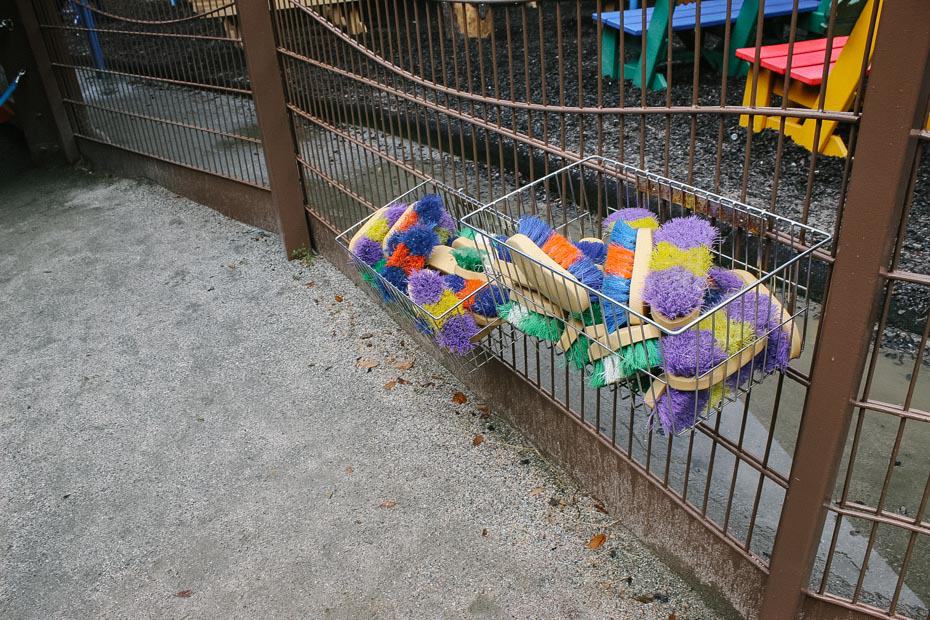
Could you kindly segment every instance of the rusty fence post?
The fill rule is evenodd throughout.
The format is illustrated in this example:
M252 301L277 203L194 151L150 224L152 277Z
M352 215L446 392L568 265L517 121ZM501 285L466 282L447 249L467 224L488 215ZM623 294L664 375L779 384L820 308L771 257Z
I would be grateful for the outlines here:
M278 57L271 11L268 0L240 0L237 4L242 39L261 136L273 201L277 212L280 233L288 256L295 250L310 246L310 229L304 206L304 197L296 158L297 148L286 105L282 71Z
M871 339L876 303L883 288L882 270L888 265L900 221L917 142L912 128L923 126L930 87L930 4L925 0L898 0L887 4L877 36L864 105L848 197L836 243L836 260L824 309L822 323L789 484L770 563L770 573L759 617L768 620L781 620L798 617L807 588L848 432L852 411L851 400L857 393Z
M26 82L22 87L22 92L19 98L20 108L19 113L31 117L23 119L23 125L30 148L34 155L35 139L41 140L41 136L54 136L65 159L70 163L77 161L80 155L61 91L58 84L33 3L28 0L15 0L17 14L12 27L21 29L32 56L28 61L35 73L31 76L28 71L23 78ZM43 111L47 111L51 118L44 117ZM21 58L29 53L20 53ZM34 79L39 85L32 84ZM15 76L9 75L10 80Z

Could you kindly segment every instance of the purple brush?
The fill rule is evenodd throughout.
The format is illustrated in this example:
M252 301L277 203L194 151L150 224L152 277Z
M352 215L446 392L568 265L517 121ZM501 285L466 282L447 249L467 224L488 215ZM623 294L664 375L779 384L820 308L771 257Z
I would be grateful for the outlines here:
M691 216L672 219L665 223L654 235L654 243L668 242L682 250L703 246L710 248L719 239L719 233L713 225L699 216Z
M461 314L453 316L446 320L436 336L437 343L451 352L461 355L467 353L475 348L475 344L470 340L478 333L479 329L473 317L469 314Z
M682 377L695 377L704 374L723 362L727 359L727 353L718 347L713 332L705 330L691 329L683 333L666 336L661 342L665 371L671 374Z
M609 234L613 224L617 221L631 222L645 218L655 218L655 214L648 209L636 207L619 209L603 220L602 227L605 233Z
M364 263L370 266L374 265L384 258L383 249L381 243L369 238L362 238L357 241L352 253Z
M437 272L426 269L422 269L412 273L408 279L408 294L415 303L422 305L434 304L440 301L442 294L446 287L443 276Z
M702 304L707 283L706 279L696 276L685 268L676 266L661 271L651 272L646 279L642 299L662 315L672 320L685 317Z
M664 433L675 434L694 425L698 417L704 410L710 399L709 390L685 391L668 388L659 398L653 412L658 419ZM653 420L650 416L650 425Z

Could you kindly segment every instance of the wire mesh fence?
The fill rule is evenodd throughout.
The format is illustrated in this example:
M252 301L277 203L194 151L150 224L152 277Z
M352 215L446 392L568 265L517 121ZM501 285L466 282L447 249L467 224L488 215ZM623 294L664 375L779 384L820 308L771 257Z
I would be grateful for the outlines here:
M275 0L269 7L293 144L262 145L245 58L237 3L201 0L34 0L46 45L77 136L262 187L269 185L262 148L293 149L309 216L339 233L422 182L439 183L483 206L592 156L615 160L620 171L628 166L743 206L757 214L769 242L804 257L803 267L774 276L771 283L800 329L803 354L780 373L720 403L684 435L659 433L637 391L625 386L592 387L588 377L567 365L563 347L505 324L487 339L484 350L585 426L717 536L719 541L767 575L780 526L799 437L805 431L804 404L809 395L821 324L844 319L820 314L838 257L834 245L849 194L867 84L880 25L909 18L880 0L655 0L627 9L623 1L571 0L458 2L443 0ZM912 127L919 143L892 261L886 266L878 322L868 335L872 343L839 475L806 597L878 617L927 618L930 599L930 530L925 509L930 491L928 356L930 177L926 124ZM540 213L552 227L598 236L606 210L593 198L573 211L547 208ZM725 254L731 266L763 266L736 234ZM692 212L695 201L676 201L647 184L657 212ZM500 235L507 220L477 222L476 228ZM776 220L794 223L787 237L772 234ZM576 180L559 188L594 188Z

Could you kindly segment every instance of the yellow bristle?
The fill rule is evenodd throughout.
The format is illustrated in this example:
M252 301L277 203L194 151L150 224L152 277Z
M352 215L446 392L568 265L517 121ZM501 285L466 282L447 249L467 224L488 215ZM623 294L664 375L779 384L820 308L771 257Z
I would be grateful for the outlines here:
M647 217L649 216L629 221L627 223L631 228L636 229L657 229L659 225L657 220L653 217Z
M713 263L713 259L710 250L703 246L683 250L668 242L663 241L657 244L653 251L650 266L651 270L658 271L677 266L684 268L697 276L706 276Z
M446 289L443 292L439 301L433 304L428 304L423 306L433 317L438 317L461 302L453 291ZM463 313L461 306L438 320L432 321L436 327L440 327L449 317Z
M380 218L368 229L368 238L376 242L382 242L389 231L389 227L386 219Z
M756 337L753 327L748 323L727 318L719 312L699 322L698 328L713 331L715 341L721 349L725 349L728 355L735 355L745 348L753 344Z

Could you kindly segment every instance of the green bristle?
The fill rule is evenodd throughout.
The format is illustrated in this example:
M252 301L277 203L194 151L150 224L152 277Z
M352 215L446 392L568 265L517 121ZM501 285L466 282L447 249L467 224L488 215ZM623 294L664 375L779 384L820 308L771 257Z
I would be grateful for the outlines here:
M658 339L650 339L626 347L621 350L622 359L621 366L624 377L628 377L638 372L659 366L662 362L661 353L658 344Z
M519 326L519 329L526 334L545 341L553 342L557 342L561 337L563 329L563 321L530 311L526 317Z
M467 248L457 248L452 250L452 254L458 266L469 271L483 272L484 268L480 253L476 248Z
M458 230L458 236L468 239L473 240L475 239L475 231L469 227L463 226Z
M586 327L603 323L603 314L599 303L593 303L588 310L580 313L571 313L570 315L572 319L582 322Z
M566 358L569 364L580 370L584 368L589 362L589 352L590 342L587 336L583 334L579 334L566 353Z
M513 307L515 302L511 301L497 306L497 310L499 318L506 320L508 319L510 311Z
M376 273L380 273L386 263L386 259L380 259L378 262L371 266L371 270L363 269L361 275L363 280L369 284L374 286L376 281Z

